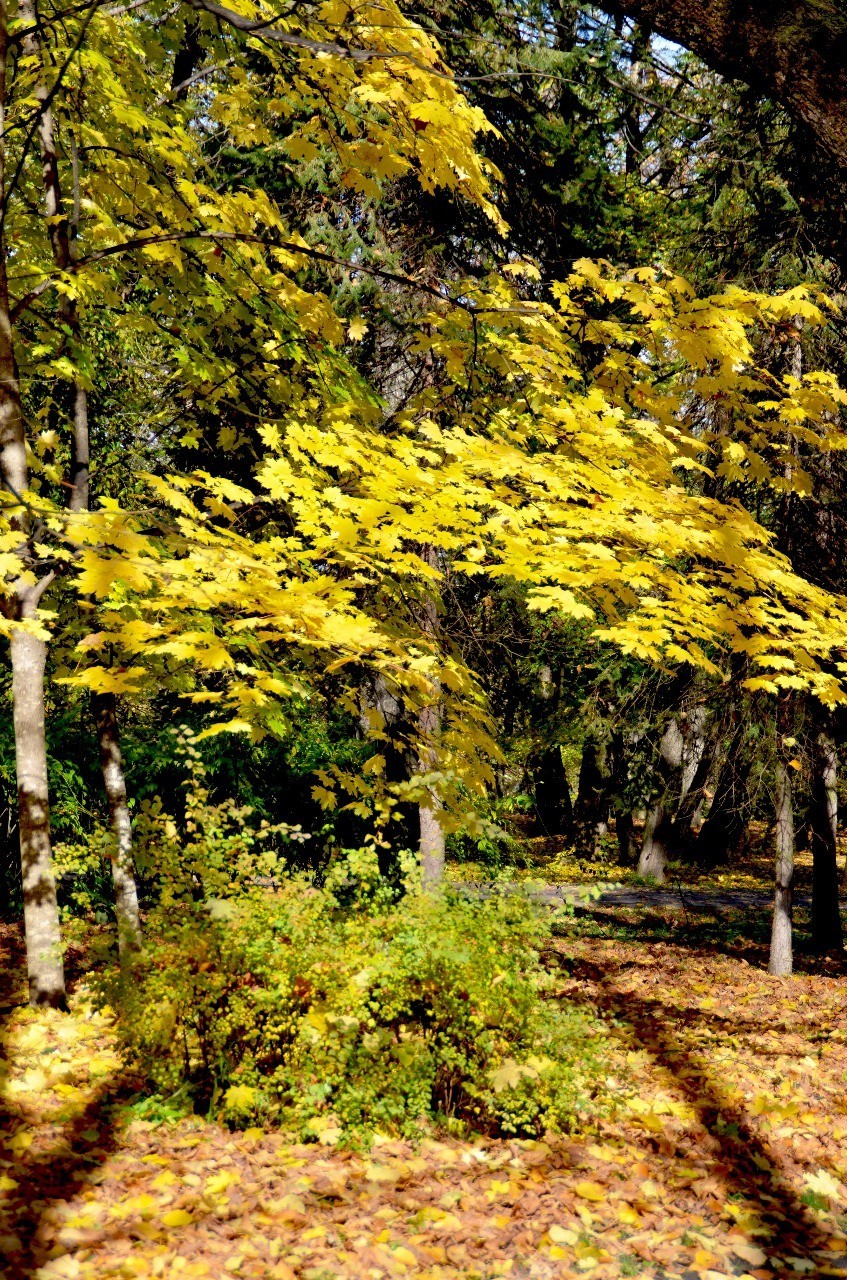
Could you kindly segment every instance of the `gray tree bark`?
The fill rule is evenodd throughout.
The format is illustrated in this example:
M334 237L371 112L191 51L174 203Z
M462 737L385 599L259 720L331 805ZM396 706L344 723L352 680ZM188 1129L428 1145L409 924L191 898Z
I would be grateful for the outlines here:
M778 758L775 767L775 889L769 961L769 973L780 976L791 974L793 968L792 921L792 907L794 860L794 829L792 787L789 768L782 758Z
M680 807L682 807L703 769L706 744L706 732L708 713L705 704L695 704L687 714L682 755L682 774L680 794Z
M107 801L113 841L111 862L117 924L119 953L124 957L141 945L142 933L132 849L132 829L118 728L114 695L109 692L93 695L92 706L97 728L101 769Z
M665 806L665 795L667 791L670 771L682 768L684 760L685 740L677 720L673 717L666 725L659 744L659 777L663 785L662 792L648 808L638 865L638 874L659 883L665 882L668 860L668 841L672 833L672 822Z
M840 951L843 945L836 852L837 808L837 756L835 744L826 732L820 732L815 743L812 800L809 829L813 860L812 936L813 944L817 952Z
M667 816L662 800L657 800L648 808L637 871L639 875L660 884L665 882L666 877L668 857L664 834L667 827Z
M440 816L443 808L440 796L432 789L428 789L426 800L419 804L419 849L423 886L429 889L435 888L443 882L445 865L445 836ZM421 734L435 740L440 732L441 718L440 706L436 705L421 711L419 719ZM425 748L421 751L420 766L423 771L437 766L437 753L433 750Z
M44 680L46 643L28 632L16 628L11 637L12 686L21 859L29 994L30 1004L62 1007L65 1002L64 971L55 879L52 866L45 724ZM17 621L32 621L36 609L23 600Z
M707 737L708 711L704 704L695 704L687 714L685 724L685 738L680 795L673 823L675 847L681 855L690 858L694 855L697 836L704 819L704 811L709 791L709 778L714 773L714 783L717 779L715 751L710 751Z
M441 819L443 804L440 796L434 788L427 788L426 797L419 805L419 851L423 885L425 889L434 889L443 882L445 865L445 836ZM418 755L418 770L423 774L438 768L438 741L441 734L443 711L440 696L440 684L436 679L433 690L433 700L419 712L418 721L420 744ZM435 599L430 596L424 601L421 620L423 633L435 644L438 628L438 617ZM422 557L431 568L437 569L437 554L434 547L424 546L421 552Z

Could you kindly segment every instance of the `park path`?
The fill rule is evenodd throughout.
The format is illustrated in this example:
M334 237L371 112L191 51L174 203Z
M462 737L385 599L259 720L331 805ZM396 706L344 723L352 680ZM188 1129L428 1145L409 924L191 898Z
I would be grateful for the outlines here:
M770 911L774 897L771 893L753 890L711 889L697 889L678 885L670 886L625 886L606 889L588 901L604 906L660 908L701 912L743 910ZM573 884L545 885L538 895L552 902L558 898L578 904L585 901L585 895L591 890L591 886ZM810 907L811 899L809 895L795 894L794 905L801 908Z
M572 883L552 883L530 888L530 897L554 904L558 901L579 907L609 907L665 909L708 913L743 910L769 912L772 906L772 894L763 891L723 889L696 889L679 885L651 886L618 886L602 888L598 894L596 885ZM495 882L466 882L467 889L485 894L494 890ZM811 896L803 894L794 894L794 907L803 909L811 907ZM514 882L515 892L525 888L525 882Z

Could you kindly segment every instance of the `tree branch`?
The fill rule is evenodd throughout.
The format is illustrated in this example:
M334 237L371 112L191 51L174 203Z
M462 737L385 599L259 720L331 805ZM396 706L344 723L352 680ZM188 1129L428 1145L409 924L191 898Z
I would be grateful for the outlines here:
M600 7L613 14L626 16L700 56L721 75L743 81L781 103L806 126L823 151L843 166L847 166L847 8L842 0L794 0L789 4L776 4L768 0L603 0Z
M467 310L476 310L456 299L451 299L447 292L425 282L397 273L359 263L354 263L317 249L250 233L195 230L156 234L151 236L140 236L96 251L78 260L75 266L79 270L116 255L143 249L150 245L198 240L250 243L280 249L343 268L348 271L368 275L402 285L428 294L443 302L450 302ZM45 278L15 303L10 312L13 323L36 300L56 284L56 277L50 276Z
M435 75L448 76L447 72L440 72L407 52L399 50L372 50L333 41L323 41L285 31L271 25L276 19L257 20L248 18L212 0L189 0L194 9L203 10L235 29L269 42L273 42L312 53L323 53L360 63L377 60L404 59L422 70Z

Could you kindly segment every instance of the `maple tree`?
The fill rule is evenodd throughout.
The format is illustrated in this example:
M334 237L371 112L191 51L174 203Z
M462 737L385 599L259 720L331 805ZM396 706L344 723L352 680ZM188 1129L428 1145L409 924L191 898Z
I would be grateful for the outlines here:
M210 257L222 256L220 243L265 245L257 229L269 219L275 233L287 234L262 193L253 199L202 188L203 154L180 120L174 122L167 83L172 31L145 44L144 36L156 31L127 13L118 33L116 19L94 7L80 17L68 47L52 23L47 36L31 14L20 12L20 35L26 51L21 80L7 87L7 99L22 115L19 123L7 109L6 135L28 129L19 152L9 147L5 200L11 210L16 188L42 170L47 218L41 226L27 203L24 223L10 234L33 249L31 260L16 260L11 286L21 279L25 292L14 304L16 318L47 294L48 305L37 317L54 325L50 294L59 294L59 316L74 338L80 335L79 304L117 287L111 261L142 250L154 263L153 277L135 278L134 287L170 290L171 276L156 278L156 263L171 268L194 256L195 303L203 279L216 295L222 284L192 252L183 254L185 238L207 242ZM47 553L21 541L31 523L25 499L29 484L11 306L7 301L8 426L3 430L4 481L13 502L6 563L12 587L9 606L21 806L20 824L35 998L53 1001L63 998L54 888L50 866L42 685L45 649L35 617L42 597L55 575L55 567L40 575L33 568ZM389 134L374 111L365 139L354 120L352 139L334 139L352 167L359 148L366 146L372 172L399 172L413 163L402 152L411 148L415 161L426 160L426 182L461 182L484 203L483 172L469 144L480 121L457 97L448 77L436 74L425 103L420 100L415 74L429 74L417 52L434 62L435 49L413 30L402 61L413 74L392 76L402 110L417 105L422 124L435 105L443 121L437 154L406 118ZM63 522L64 549L53 553L66 562L79 556L84 564L79 586L86 591L84 529L96 545L104 535L87 521L81 479L75 483L69 519ZM70 140L73 198L79 247L71 258L67 204L53 130L53 118L63 117ZM49 342L40 355L52 357L52 374L76 383L78 427L87 374L84 352L51 351ZM384 101L378 21L367 28L378 40L372 57L363 55L362 100ZM294 284L266 267L264 281L252 273L255 293L272 284L274 310L300 293ZM306 334L334 321L330 310L305 296ZM159 123L132 100L141 83L158 90ZM124 56L107 81L103 79L106 46L119 37ZM147 182L127 196L123 180L136 161L147 165ZM217 98L222 120L238 110L238 84ZM349 103L350 78L334 76L328 85L341 106ZM67 61L59 77L50 88L47 52ZM95 104L85 99L85 80L96 71L101 91ZM123 540L120 514L107 519L109 540ZM272 233L270 248L288 263L297 262ZM258 103L252 94L249 129L257 130ZM84 469L86 460L77 431L76 464ZM236 275L265 255L235 263ZM457 156L464 156L468 169L456 174ZM80 227L77 209L83 199L87 213ZM93 166L80 169L80 158L96 157ZM202 365L193 370L201 380L209 371ZM308 136L299 138L301 147L315 146ZM327 126L314 118L318 138ZM150 72L158 59L160 84ZM288 114L284 102L271 110ZM30 112L38 128L27 128ZM39 153L31 146L38 132Z
M37 998L62 998L51 874L39 668L45 656L36 613L57 572L80 593L118 601L83 644L125 655L120 673L92 664L75 676L107 698L161 677L155 661L182 657L200 676L192 697L232 708L231 727L261 732L277 698L291 691L279 654L299 648L379 667L421 713L437 694L439 731L423 756L439 769L419 774L417 786L433 796L454 777L471 786L486 777L480 756L493 751L472 673L424 635L401 594L434 590L439 571L414 549L422 538L457 571L526 582L530 608L604 618L599 634L643 658L679 657L716 671L711 645L746 652L763 673L750 675L749 688L810 687L829 700L840 698L836 669L826 665L843 629L839 601L791 574L752 520L687 488L678 476L706 464L708 447L718 450L717 475L780 487L769 456L785 432L816 449L839 448L837 385L825 375L751 378L749 325L821 319L820 305L800 289L770 300L741 290L696 301L682 282L650 273L618 278L585 263L545 301L532 296L533 265L489 280L429 290L430 308L414 315L409 349L443 370L438 381L407 400L387 434L378 400L337 348L345 333L331 295L302 288L295 276L308 262L333 266L332 255L306 241L263 189L216 184L197 121L198 107L234 145L267 146L286 120L285 154L304 163L331 147L341 184L375 198L382 183L413 170L424 186L456 188L505 233L489 194L493 170L473 148L485 118L459 94L430 38L415 24L358 9L349 50L326 38L341 13L324 5L306 34L264 27L260 42L282 50L257 70L231 54L254 37L249 19L215 7L197 29L177 13L150 27L150 15L86 12L69 36L21 11L22 79L10 87L9 135L16 138L15 111L32 110L39 129L8 145L16 242L29 249L11 265L13 289L23 288L8 313L28 334L24 380L70 382L75 397L72 490L67 511L48 491L60 474L49 461L40 484L38 537L20 543L29 523L27 460L13 383L7 446L9 612L22 777L20 826L33 951L48 968L33 980ZM230 453L242 442L223 412L250 404L264 452L251 483L202 468L149 480L158 528L116 503L87 511L85 312L107 305L122 327L146 335L179 370L177 398ZM679 413L718 401L748 437L680 429ZM282 540L271 517L249 536L237 532L241 511L261 505L294 525ZM124 55L91 103L84 85L117 37ZM46 219L14 196L26 181L42 188ZM294 101L279 95L279 76L304 67ZM340 123L317 103L311 77L317 74ZM222 689L203 688L203 672L233 673ZM48 89L47 52L67 65ZM70 137L65 158L57 153L54 117ZM391 621L368 607L377 582ZM198 422L180 442L203 453ZM587 365L580 342L605 354ZM58 350L47 333L58 322L64 332ZM359 340L366 329L354 319L347 337ZM625 352L636 334L645 354ZM678 562L695 553L695 572ZM799 466L791 486L807 484Z

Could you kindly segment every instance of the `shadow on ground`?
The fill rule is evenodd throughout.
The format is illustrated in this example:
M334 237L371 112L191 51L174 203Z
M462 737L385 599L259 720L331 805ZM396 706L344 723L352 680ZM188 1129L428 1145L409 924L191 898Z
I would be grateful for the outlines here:
M116 1113L131 1094L126 1081L109 1077L90 1090L89 1100L80 1112L69 1105L65 1116L43 1116L41 1124L17 1103L7 1052L11 1022L26 1005L25 949L22 929L18 925L0 924L0 1156L0 1185L6 1189L0 1197L0 1251L2 1280L25 1280L35 1274L48 1258L47 1247L40 1242L40 1234L54 1207L78 1196L81 1182L97 1183L99 1167L110 1157L117 1145ZM86 963L83 952L70 947L66 957L66 971L71 992ZM54 1050L34 1048L27 1066L37 1070ZM10 1178L17 1186L10 1187L2 1180Z
M769 909L758 912L730 907L722 907L713 911L678 908L655 908L649 905L635 907L599 904L575 909L574 920L580 937L637 942L645 944L667 943L688 948L693 952L708 952L743 960L763 972L767 971L769 953L771 922ZM813 952L808 909L795 911L794 930L794 964L796 973L834 977L847 974L847 954L820 955ZM566 922L559 932L567 935L571 926ZM845 936L847 936L847 912L844 912Z
M834 1257L831 1248L833 1228L820 1223L788 1179L784 1154L755 1128L747 1108L728 1097L725 1084L704 1061L704 1056L684 1043L682 1036L693 1028L707 1039L722 1035L739 1036L760 1030L755 1018L717 1008L711 1011L670 1009L658 994L655 999L635 993L621 981L636 961L594 960L581 956L567 958L567 974L577 985L567 996L614 1020L628 1041L647 1051L656 1063L670 1073L680 1093L699 1113L713 1152L717 1153L717 1172L722 1183L724 1202L741 1203L753 1211L767 1233L759 1239L766 1251L788 1261L788 1267L800 1274L847 1274L847 1246L842 1257ZM645 1134L643 1139L655 1152L696 1167L707 1153L693 1142L682 1140L676 1149L668 1150L667 1138ZM791 1031L794 1005L789 1004L783 1019L768 1024L772 1030ZM697 962L694 940L688 941L692 953L686 963ZM754 1276L774 1274L769 1270L753 1271ZM739 1273L751 1268L738 1263ZM692 1271L683 1274L691 1278L701 1273ZM587 989L580 1000L580 983ZM840 1222L847 1229L847 1217Z

